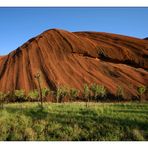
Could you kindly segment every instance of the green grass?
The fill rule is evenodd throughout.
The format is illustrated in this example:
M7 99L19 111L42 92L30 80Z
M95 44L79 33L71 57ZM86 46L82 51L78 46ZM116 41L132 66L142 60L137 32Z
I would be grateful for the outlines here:
M93 141L104 140L102 141L110 140L115 141L120 140L124 141L139 140L148 140L148 103L89 103L89 105L86 109L86 103L75 103L45 103L43 109L39 108L38 103L16 103L8 104L4 105L4 109L0 111L0 140L4 141L7 140L13 141L17 140L34 140L65 141L65 140L72 141L70 140L79 141Z

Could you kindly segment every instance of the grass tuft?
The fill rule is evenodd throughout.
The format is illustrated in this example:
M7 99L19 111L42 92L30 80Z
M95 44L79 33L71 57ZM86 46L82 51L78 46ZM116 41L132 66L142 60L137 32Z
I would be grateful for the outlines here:
M116 141L129 141L134 140L139 141L148 140L148 116L147 118L148 110L148 104L146 103L98 103L92 103L90 102L87 108L85 102L65 103L45 103L43 108L37 103L29 103L16 103L6 104L3 110L0 110L0 141L21 141L32 140L65 141L87 141L85 140L96 141L100 140L103 141L109 140Z

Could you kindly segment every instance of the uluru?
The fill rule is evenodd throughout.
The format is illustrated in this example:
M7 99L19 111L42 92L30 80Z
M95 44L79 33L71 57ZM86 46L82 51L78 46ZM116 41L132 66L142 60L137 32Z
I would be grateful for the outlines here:
M33 38L29 40L21 46L7 55L4 56L0 55L0 91L4 91L4 92L17 90L22 89L28 92L32 90L37 88L37 83L33 76L38 72L42 73L41 74L41 83L42 87L48 87L53 90L54 90L60 85L76 88L82 90L85 83L86 84L91 84L95 83L99 84L104 85L111 94L115 94L116 90L118 86L122 86L126 93L126 99L129 99L138 95L137 92L137 88L140 86L147 86L148 82L148 42L146 39L142 39L120 35L102 32L93 32L89 31L79 32L71 32L63 30L57 29L50 29ZM144 99L148 99L146 95Z

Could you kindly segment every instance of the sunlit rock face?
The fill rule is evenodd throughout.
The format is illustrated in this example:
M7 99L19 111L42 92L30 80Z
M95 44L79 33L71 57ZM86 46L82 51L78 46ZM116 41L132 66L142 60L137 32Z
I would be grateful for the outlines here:
M112 95L116 93L117 86L122 86L124 89L128 99L137 95L137 87L148 84L148 71L147 73L148 65L148 42L147 40L130 37L119 35L107 33L93 32L70 32L62 30L56 29L52 29L44 32L36 37L31 39L20 47L12 52L5 56L0 56L0 91L12 91L18 89L23 89L27 92L33 89L37 89L37 83L33 76L40 71L41 77L41 87L49 87L54 90L60 85L77 88L81 90L83 89L84 84L88 84L97 83L105 86Z

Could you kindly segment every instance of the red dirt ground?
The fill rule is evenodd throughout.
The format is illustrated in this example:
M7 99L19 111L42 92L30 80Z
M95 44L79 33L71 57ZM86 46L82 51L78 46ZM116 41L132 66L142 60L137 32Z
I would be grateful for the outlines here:
M56 29L52 29L44 32L36 37L31 39L20 47L7 55L0 58L0 91L12 91L18 89L23 89L27 92L38 87L34 76L37 72L41 72L41 79L42 87L49 87L54 90L59 85L65 85L70 87L74 87L82 90L85 83L89 84L96 83L104 85L113 95L116 91L118 85L124 87L128 99L132 96L137 96L137 87L143 85L148 85L148 42L147 40L130 37L119 35L107 33L91 32L70 32L62 30Z

